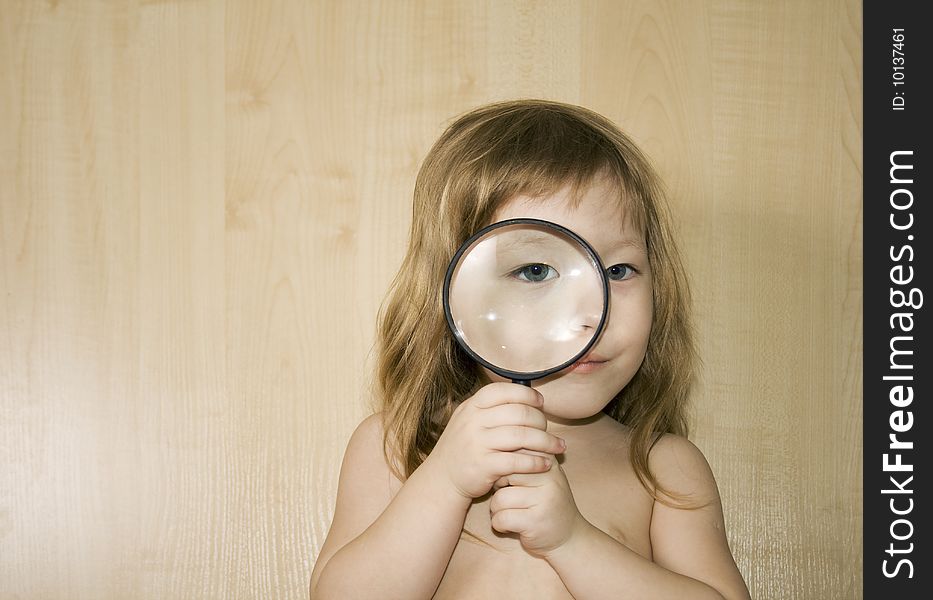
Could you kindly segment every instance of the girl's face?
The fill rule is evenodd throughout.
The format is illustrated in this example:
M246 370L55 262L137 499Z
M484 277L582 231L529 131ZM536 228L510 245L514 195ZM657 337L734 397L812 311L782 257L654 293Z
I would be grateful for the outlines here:
M618 190L606 179L597 179L586 192L576 209L570 207L568 186L547 197L535 199L520 195L509 200L495 213L493 221L517 218L537 218L563 225L583 237L596 251L610 274L610 302L608 319L600 338L587 355L572 366L548 377L534 381L531 385L544 395L544 412L551 417L570 420L587 418L599 413L632 378L642 363L646 352L653 314L652 278L643 231L635 230L625 217L618 201ZM487 369L482 369L490 381L505 381Z

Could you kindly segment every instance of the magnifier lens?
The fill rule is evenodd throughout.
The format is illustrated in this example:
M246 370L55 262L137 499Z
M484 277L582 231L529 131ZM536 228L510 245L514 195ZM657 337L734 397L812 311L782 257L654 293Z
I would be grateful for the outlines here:
M544 224L522 222L494 228L475 240L463 251L453 269L448 292L449 311L454 332L463 344L477 356L502 370L514 373L536 373L560 367L578 357L597 336L605 314L604 274L597 258L579 241L564 231Z

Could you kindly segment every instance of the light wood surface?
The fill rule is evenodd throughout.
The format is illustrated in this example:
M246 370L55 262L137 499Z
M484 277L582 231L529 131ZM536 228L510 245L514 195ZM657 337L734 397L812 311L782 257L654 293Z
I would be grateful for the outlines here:
M732 548L755 598L857 598L861 596L861 4L856 0L761 2L753 0L532 2L528 1L62 1L0 1L0 599L305 598L310 570L330 524L342 450L356 423L367 414L375 314L405 247L415 173L429 147L453 116L487 101L531 95L582 104L616 121L643 145L668 183L694 288L704 372L696 403L693 436L719 478Z

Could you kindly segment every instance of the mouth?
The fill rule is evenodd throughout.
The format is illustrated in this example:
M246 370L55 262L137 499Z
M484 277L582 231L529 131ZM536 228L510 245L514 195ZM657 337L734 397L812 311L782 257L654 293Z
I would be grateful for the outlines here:
M600 356L591 354L572 364L569 368L568 372L573 373L578 373L582 374L594 372L603 367L609 360Z

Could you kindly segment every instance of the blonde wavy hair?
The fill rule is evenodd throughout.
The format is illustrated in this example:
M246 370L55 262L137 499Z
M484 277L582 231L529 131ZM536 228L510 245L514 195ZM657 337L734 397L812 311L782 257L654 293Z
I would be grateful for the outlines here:
M620 207L645 234L653 282L654 315L646 355L637 373L602 411L632 430L630 453L633 469L646 490L656 498L664 491L648 469L648 452L663 432L687 436L685 410L697 362L690 316L690 296L684 269L671 233L670 218L658 176L638 147L609 120L590 110L574 105L531 98L487 104L461 115L450 124L427 154L416 180L408 251L381 308L378 321L376 389L385 432L383 447L387 462L400 480L406 480L431 452L457 403L482 386L479 369L456 343L446 324L442 303L442 286L449 260L468 237L490 222L498 208L516 195L546 196L568 185L575 203L595 177L608 176L618 185Z

